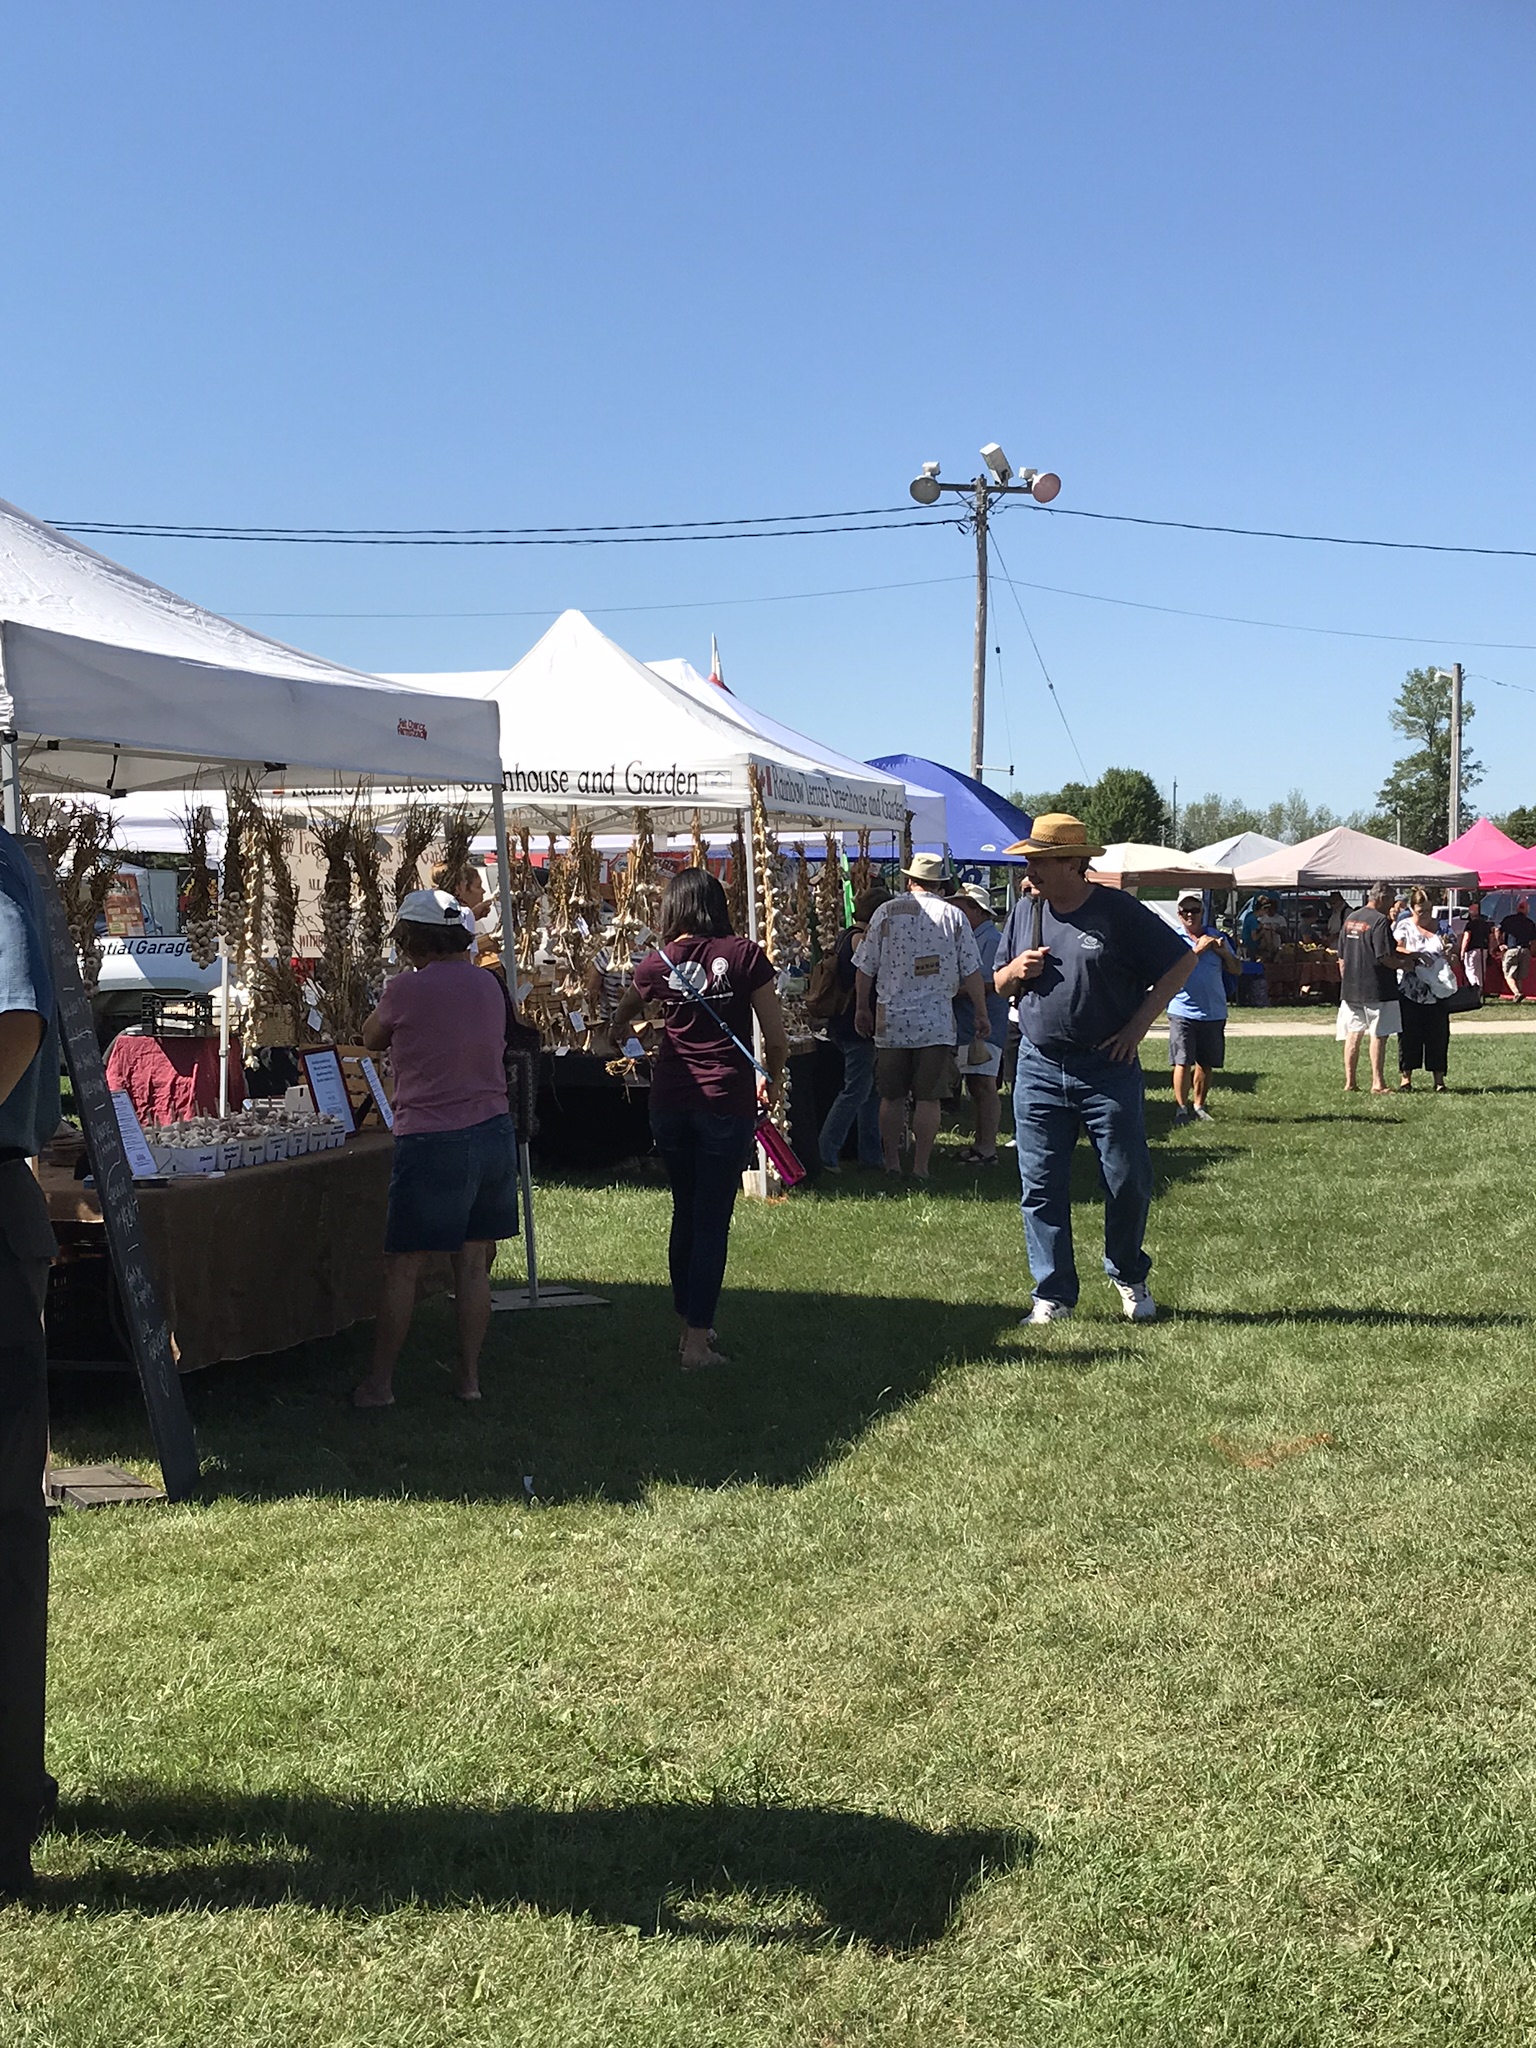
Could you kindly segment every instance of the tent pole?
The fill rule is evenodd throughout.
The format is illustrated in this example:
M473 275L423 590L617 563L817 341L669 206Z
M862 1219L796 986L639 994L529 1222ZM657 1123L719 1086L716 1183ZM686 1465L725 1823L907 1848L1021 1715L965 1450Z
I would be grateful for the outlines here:
M497 856L502 961L515 1015L517 1008L517 966L510 873L510 862L503 775L492 786L492 804ZM540 1306L530 1147L526 1138L518 1146L527 1283L528 1307L535 1310Z
M756 833L745 826L742 813L738 812L738 831L746 847L746 875L748 926L748 937L760 943L757 874L756 866L757 850ZM766 1199L768 1191L766 1164L754 1145L754 1163L744 1174L745 1192L760 1199ZM761 1028L754 1012L753 1021L753 1053L760 1063L763 1057L763 1044Z
M512 894L510 883L510 865L503 777L493 785L493 814L498 874L498 898L501 927L501 951L515 1010L517 1006Z
M16 734L10 733L0 737L0 775L3 779L3 818L5 830L20 836L23 829L22 805L19 769L19 748ZM0 682L4 673L0 672Z
M226 1118L229 1113L228 1065L230 1046L230 984L228 951L225 943L221 938L219 947L220 973L219 1085L218 1103L220 1119Z
M5 829L17 836L23 832L23 817L19 762L19 735L13 730L0 731L0 796L3 800L3 822ZM4 626L0 621L0 696L6 692L5 636Z

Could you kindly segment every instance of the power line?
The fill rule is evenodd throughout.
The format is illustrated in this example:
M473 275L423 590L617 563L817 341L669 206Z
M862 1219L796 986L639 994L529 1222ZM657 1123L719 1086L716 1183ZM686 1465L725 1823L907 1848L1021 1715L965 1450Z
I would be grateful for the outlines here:
M968 575L960 575L767 595L629 605L580 607L591 616L706 609L777 603L929 587L973 581ZM232 606L219 607L224 616L242 619L360 620L367 621L551 618L559 615L560 606L513 610L393 612L332 612L242 611Z
M426 534L404 535L323 533L302 531L128 527L50 522L62 531L98 536L314 546L383 547L525 547L635 545L773 538L806 538L826 534L879 531L961 524L958 520L910 517L898 519L815 526L806 525L706 531L623 533L593 529L586 531L550 530L542 534Z
M907 506L889 506L829 512L741 516L727 519L513 528L482 527L340 528L167 521L54 520L52 524L64 531L101 536L215 540L314 545L478 545L631 544L665 539L774 537L781 527L833 532L887 529L826 522L878 520L905 526L943 526L958 523L951 519L910 515ZM1086 508L1030 505L1028 509L1055 518L1076 518L1154 528L1343 547L1515 559L1536 559L1536 549L1441 543L1294 531L1116 513Z
M351 528L156 521L55 520L50 523L64 531L97 536L226 540L299 544L413 545L454 544L580 544L583 539L627 536L701 538L732 528L760 529L814 525L838 532L849 528L824 526L827 521L884 520L898 514L900 525L946 524L912 514L911 506L896 506L786 515L755 515L706 520L521 527L467 527Z
M1536 651L1536 643L1479 642L1454 633L1394 634L1260 619L1237 615L1225 615L1043 584L1020 579L1018 587L1092 602L1214 622L1330 637L1340 637L1418 646L1450 644L1493 651ZM1005 573L1000 580L1011 582Z
M1085 779L1090 775L1067 718L1012 579L1008 572L993 535L989 531L988 540L989 548L996 557L1003 574L1003 580L1009 588L1040 667L1048 691L1066 732Z
M1536 549L1490 547L1332 535L1215 524L1103 512L1053 505L1029 507L1053 517L1068 517L1177 530L1261 538L1335 546L1521 559L1536 559Z

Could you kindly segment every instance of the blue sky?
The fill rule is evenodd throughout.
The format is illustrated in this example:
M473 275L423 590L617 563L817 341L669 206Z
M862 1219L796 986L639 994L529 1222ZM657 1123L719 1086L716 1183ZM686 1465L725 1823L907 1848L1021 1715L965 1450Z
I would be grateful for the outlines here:
M1531 354L1535 14L1518 0L1295 0L1283 10L1188 0L1024 4L582 4L112 6L7 9L0 492L43 516L353 525L517 525L659 520L898 504L921 458L968 477L984 440L1064 477L1063 506L1350 534L1519 546L1535 543ZM1407 665L1465 661L1489 811L1536 800L1536 564L1317 548L1063 520L1015 509L997 527L1003 560L1018 579L1148 605L1406 637L1403 643L1241 627L1034 590L1020 593L1087 767L1143 765L1163 784L1265 800L1295 784L1342 809L1369 802L1394 753L1386 712ZM733 686L779 717L860 756L902 749L965 762L970 671L970 541L949 528L658 548L377 551L118 541L108 551L213 607L366 669L510 665L568 603L644 658L706 655L715 630ZM1011 599L999 589L987 755L1033 789L1080 773Z

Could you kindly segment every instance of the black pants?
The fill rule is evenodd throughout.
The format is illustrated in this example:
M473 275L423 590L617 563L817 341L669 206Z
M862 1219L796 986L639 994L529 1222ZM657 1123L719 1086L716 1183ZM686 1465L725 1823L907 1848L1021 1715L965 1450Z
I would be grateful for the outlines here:
M1450 1014L1444 1002L1418 1003L1404 998L1400 1004L1401 1026L1399 1041L1399 1068L1402 1075L1409 1075L1421 1067L1433 1074L1444 1074L1447 1068L1450 1028Z
M44 1711L49 1523L42 1491L48 1440L46 1351L42 1320L49 1265L56 1249L42 1194L24 1159L0 1163L0 1862L9 1863L36 1834L50 1784L44 1765Z
M691 1328L707 1329L713 1326L726 1264L731 1216L751 1144L755 1121L754 1117L652 1109L651 1122L657 1148L663 1158L672 1192L673 1210L669 1247L669 1267L675 1308Z

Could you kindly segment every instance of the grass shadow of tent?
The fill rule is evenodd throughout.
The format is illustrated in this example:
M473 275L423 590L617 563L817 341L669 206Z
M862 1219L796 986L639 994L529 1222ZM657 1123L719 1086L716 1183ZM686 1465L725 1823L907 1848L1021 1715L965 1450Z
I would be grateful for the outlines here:
M132 1786L95 1795L64 1813L60 1831L89 1859L83 1873L49 1881L48 1902L92 1912L166 1913L264 1907L295 1900L315 1909L383 1913L399 1907L524 1906L660 1935L816 1947L853 1941L891 1953L913 1952L942 1937L964 1897L985 1879L1031 1861L1036 1839L1026 1831L995 1828L930 1829L889 1815L829 1807L719 1802L626 1804L555 1810L529 1805L408 1804L345 1800L314 1792L243 1795L211 1788L170 1791Z

